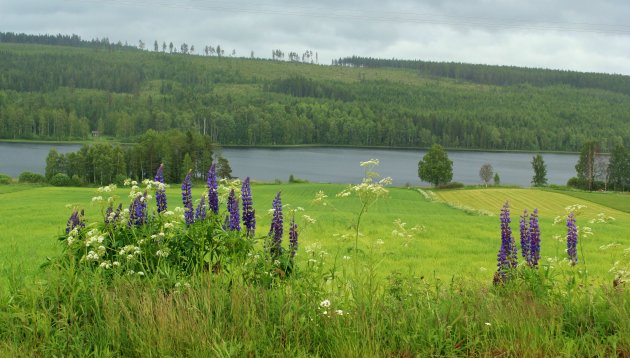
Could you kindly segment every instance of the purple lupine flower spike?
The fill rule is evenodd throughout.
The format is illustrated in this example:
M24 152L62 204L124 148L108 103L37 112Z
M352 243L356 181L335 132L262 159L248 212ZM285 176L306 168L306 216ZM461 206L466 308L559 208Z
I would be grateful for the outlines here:
M512 234L511 229L509 225L511 221L509 208L509 204L507 201L502 208L500 217L501 227L501 233L502 243L499 252L497 256L498 260L498 272L503 280L506 276L508 271L516 267L517 263L517 253Z
M137 195L134 200L130 205L129 212L129 218L128 225L129 227L134 226L140 226L147 222L147 215L146 204L147 192L145 191L143 195Z
M210 208L215 214L219 214L219 193L217 190L217 179L216 164L212 164L210 167L210 170L208 170L208 204Z
M188 226L194 223L194 211L192 201L192 191L191 193L192 187L191 178L192 170L189 171L184 180L182 184L182 198L184 209L185 222Z
M68 220L66 230L66 234L68 234L76 227L83 227L81 224L81 218L79 217L79 213L75 208L72 213Z
M167 208L167 204L165 188L160 186L156 191L156 197L157 209L158 213L166 212ZM161 164L157 171L155 177L155 181L163 184L165 183L163 173L163 164Z
M78 224L80 228L84 228L85 227L85 223L83 219L85 215L84 210L85 209L81 209L79 218L78 219Z
M240 226L240 218L238 204L238 199L236 198L234 190L232 189L228 197L227 206L229 214L229 219L228 226L229 230L240 231L241 227Z
M113 206L110 204L106 210L105 215L104 221L106 225L108 225L113 222L110 219L113 213Z
M201 221L205 220L206 214L206 208L205 199L205 195L203 195L199 204L197 207L195 214L195 220L199 221L200 219Z
M246 177L242 185L242 209L243 213L242 215L243 223L247 231L247 236L252 237L255 235L255 225L256 227L255 211L253 208L253 203L250 184L250 178Z
M273 217L269 233L272 241L271 244L271 253L274 258L282 254L282 249L283 223L283 219L281 197L281 192L278 192L273 202L272 206L274 211L273 213Z
M120 215L122 211L122 202L117 208L114 214L114 216L112 222L114 225L117 224L120 218Z
M568 228L567 237L567 252L572 266L576 265L578 261L577 251L577 247L578 235L575 216L574 217L574 213L570 213L567 218L567 230Z
M294 257L297 251L298 245L298 230L297 232L298 227L296 223L295 222L295 218L293 217L290 224L289 238L290 242L289 245L291 257L292 258Z
M529 258L528 263L531 268L536 268L540 259L540 230L538 222L538 210L535 208L530 217L529 222Z
M529 256L530 248L530 241L528 223L528 216L526 208L523 214L520 218L519 222L520 226L520 237L521 253L523 258L527 261Z

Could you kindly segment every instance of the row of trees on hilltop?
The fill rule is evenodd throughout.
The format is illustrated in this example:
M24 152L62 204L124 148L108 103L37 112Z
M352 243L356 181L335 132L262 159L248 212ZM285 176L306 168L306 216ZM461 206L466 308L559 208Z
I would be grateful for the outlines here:
M477 83L504 86L522 84L526 83L535 86L567 85L578 88L593 88L622 93L630 95L630 76L593 73L583 73L579 72L510 66L502 66L448 62L437 62L417 60L385 59L354 56L334 60L332 65L344 66L378 68L386 67L412 69L423 75L449 78Z

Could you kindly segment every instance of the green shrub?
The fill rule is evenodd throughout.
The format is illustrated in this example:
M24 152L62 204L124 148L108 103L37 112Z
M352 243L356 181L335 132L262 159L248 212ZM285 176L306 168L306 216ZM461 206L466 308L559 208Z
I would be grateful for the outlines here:
M297 178L292 174L290 174L288 183L308 183L308 180Z
M40 174L31 172L22 172L19 176L19 182L22 183L43 183L46 181L44 176Z
M0 184L5 184L3 185L10 184L13 182L13 179L9 176L5 174L0 174Z
M463 183L459 182L448 182L450 183L441 184L436 187L439 189L457 189L464 188L465 185Z
M67 175L63 173L57 173L51 178L50 183L50 185L63 187L64 186L71 186L72 184L72 179Z
M128 177L122 174L117 174L114 178L113 183L120 187L124 186L124 183L127 178Z
M70 185L73 186L84 186L85 184L85 180L81 177L75 174L71 178Z
M580 179L576 177L573 177L568 180L567 185L569 187L585 190L589 190L588 182L586 180ZM604 190L606 186L604 182L596 180L591 183L590 191L597 191Z

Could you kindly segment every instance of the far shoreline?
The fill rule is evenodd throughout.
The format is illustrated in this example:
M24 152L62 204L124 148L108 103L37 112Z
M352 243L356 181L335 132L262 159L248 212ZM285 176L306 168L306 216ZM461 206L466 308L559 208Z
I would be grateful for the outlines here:
M315 148L335 148L358 149L398 150L413 151L428 151L429 147L382 146L370 145L355 145L313 144L287 144L265 145L220 144L216 144L219 148L242 149L292 149ZM114 140L72 140L68 141L54 140L50 141L44 140L8 139L0 139L0 143L31 144L45 144L52 145L56 144L65 145L76 145L105 143L125 145L133 145L133 142L125 142ZM529 153L552 154L579 154L579 151L542 150L516 149L494 149L472 148L462 148L444 147L448 152L480 152L503 153ZM600 153L605 155L609 153Z

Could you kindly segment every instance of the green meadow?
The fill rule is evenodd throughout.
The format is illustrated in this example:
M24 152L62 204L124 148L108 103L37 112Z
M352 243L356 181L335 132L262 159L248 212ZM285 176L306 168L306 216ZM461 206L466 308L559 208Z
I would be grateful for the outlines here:
M415 188L390 188L389 195L376 203L362 218L359 239L359 257L369 251L378 253L379 272L384 276L394 271L420 274L429 277L435 276L444 279L461 275L481 281L491 281L496 264L496 253L500 244L499 213L504 201L510 201L513 234L518 241L518 220L524 209L538 209L540 219L542 256L564 258L564 239L567 230L564 223L554 224L554 218L565 214L565 207L576 204L586 205L578 217L578 225L590 227L595 234L581 241L589 270L595 278L605 281L613 278L608 272L620 252L599 249L604 245L614 242L630 248L630 214L581 198L560 193L534 189L487 189L438 191L437 196L443 200L429 201ZM13 185L0 187L0 215L3 219L0 223L0 258L5 270L17 267L30 276L39 274L38 268L47 258L60 254L61 247L55 236L61 235L73 207L84 208L89 222L102 221L103 207L91 203L91 198L97 195L95 188L62 188ZM259 235L268 230L271 217L267 214L276 193L281 190L284 204L305 209L304 213L317 220L312 224L297 220L301 228L300 249L315 245L328 253L329 260L352 257L355 235L354 225L361 205L355 198L339 198L335 196L347 186L335 184L265 184L254 185L252 190L257 217ZM170 206L181 206L180 189L174 184L167 191ZM405 224L411 236L403 237L393 234L394 230L400 231L394 222L398 219ZM601 213L616 219L606 224L588 222ZM314 203L315 194L321 190L328 196L323 203ZM193 198L199 198L204 188L201 183L193 187ZM125 201L128 190L120 187L116 194ZM626 198L618 195L618 202L623 203ZM413 226L421 227L418 231L410 231Z
M299 184L256 184L251 186L260 236L268 232L271 218L267 213L275 194L281 190L283 204L305 209L296 216L300 230L297 260L300 274L273 288L254 287L226 273L191 277L187 291L166 288L156 279L117 278L112 281L103 280L98 274L39 268L47 259L63 255L59 240L73 207L85 208L88 225L102 221L102 207L90 200L97 195L95 188L60 188L16 185L0 186L0 260L3 273L0 325L0 353L6 356L236 356L471 356L622 356L630 353L629 304L624 286L613 288L614 273L608 272L616 261L623 260L624 249L630 246L630 214L614 208L623 208L623 195L600 200L538 189L506 189L498 188L423 192L416 188L389 188L389 196L379 199L360 219L358 250L354 251L357 215L362 207L356 197L336 197L346 185L303 183ZM523 275L502 287L492 285L501 238L499 212L505 200L510 201L513 234L518 247L518 219L523 210L539 209L542 253L540 270L523 270ZM571 268L565 261L566 222L553 223L556 216L565 215L565 207L576 204L585 205L576 222L592 229L593 235L580 239L579 264ZM180 188L175 184L167 189L168 207L182 206ZM600 212L615 219L605 223L590 223ZM195 183L192 198L199 198L205 186ZM127 204L127 188L118 188L116 194ZM299 217L304 212L317 222L308 225ZM308 260L314 257L325 262L314 269ZM313 198L322 190L328 197L316 203ZM600 248L612 242L620 245L607 250ZM404 229L395 225L395 220L405 223ZM152 200L149 211L156 207Z

